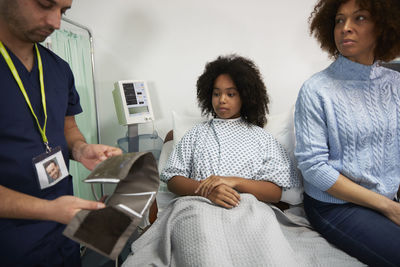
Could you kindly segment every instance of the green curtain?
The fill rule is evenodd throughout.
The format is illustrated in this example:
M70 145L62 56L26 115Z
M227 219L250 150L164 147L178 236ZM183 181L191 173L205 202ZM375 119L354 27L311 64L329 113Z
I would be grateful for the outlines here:
M79 128L88 143L98 143L97 132L97 125L95 104L94 97L93 72L92 73L91 50L89 36L80 35L64 29L61 29L54 32L50 37L50 43L49 48L63 59L69 63L75 78L75 85L80 97L80 101L83 111L82 113L75 116ZM90 185L82 182L91 172L82 165L76 161L70 160L70 172L73 177L74 193L75 195L85 199L94 199ZM95 190L99 196L100 189L98 185Z

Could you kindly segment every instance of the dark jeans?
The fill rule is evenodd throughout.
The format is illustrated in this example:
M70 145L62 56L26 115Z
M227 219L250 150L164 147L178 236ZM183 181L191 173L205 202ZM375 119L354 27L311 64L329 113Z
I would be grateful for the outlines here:
M362 262L370 266L400 266L400 227L381 214L373 210L350 203L342 204L335 204L327 203L316 200L304 193L304 207L308 218L313 227L328 241L348 254L358 259Z

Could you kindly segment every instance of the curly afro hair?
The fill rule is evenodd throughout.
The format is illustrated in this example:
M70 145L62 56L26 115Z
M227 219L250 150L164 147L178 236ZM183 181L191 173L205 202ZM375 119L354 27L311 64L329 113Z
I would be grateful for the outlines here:
M211 114L216 117L212 104L212 94L215 81L219 75L225 74L230 76L238 91L242 102L241 112L241 116L246 122L262 127L266 124L267 120L266 116L269 112L268 106L269 102L269 98L267 94L266 88L261 75L256 65L251 60L232 54L234 55L220 56L215 60L206 64L203 74L198 78L197 85L197 99L203 115L207 115Z
M369 11L374 21L377 35L377 44L374 52L375 60L378 60L386 62L393 60L400 55L400 0L356 0L356 2L360 7ZM336 47L334 38L335 18L338 8L344 3L348 2L350 0L319 0L309 18L310 28L310 33L316 37L320 44L322 49L328 52L330 56L336 58L339 56L339 52Z

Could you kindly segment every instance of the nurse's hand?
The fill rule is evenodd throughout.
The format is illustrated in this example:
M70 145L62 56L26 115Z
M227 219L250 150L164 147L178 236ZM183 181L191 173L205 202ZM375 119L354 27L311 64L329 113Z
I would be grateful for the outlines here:
M92 170L96 167L96 165L110 157L120 155L122 154L122 150L118 148L100 144L86 144L86 143L81 145L74 155L74 159L82 163L87 169Z
M236 190L226 185L222 184L214 188L214 190L206 197L214 203L220 206L230 209L239 205L240 199L240 195Z
M77 213L82 210L96 210L101 209L105 207L104 203L86 200L73 196L63 196L49 202L49 208L47 209L48 215L48 219L65 224L68 224Z

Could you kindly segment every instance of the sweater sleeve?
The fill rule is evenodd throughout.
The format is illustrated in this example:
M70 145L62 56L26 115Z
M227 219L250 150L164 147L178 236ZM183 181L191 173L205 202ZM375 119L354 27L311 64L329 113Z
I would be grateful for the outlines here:
M298 163L298 168L301 170L304 180L321 190L326 191L336 182L339 176L339 172L329 165L329 153L328 130L325 110L324 107L324 99L310 83L306 83L301 89L296 103L295 118L296 146L295 153Z

